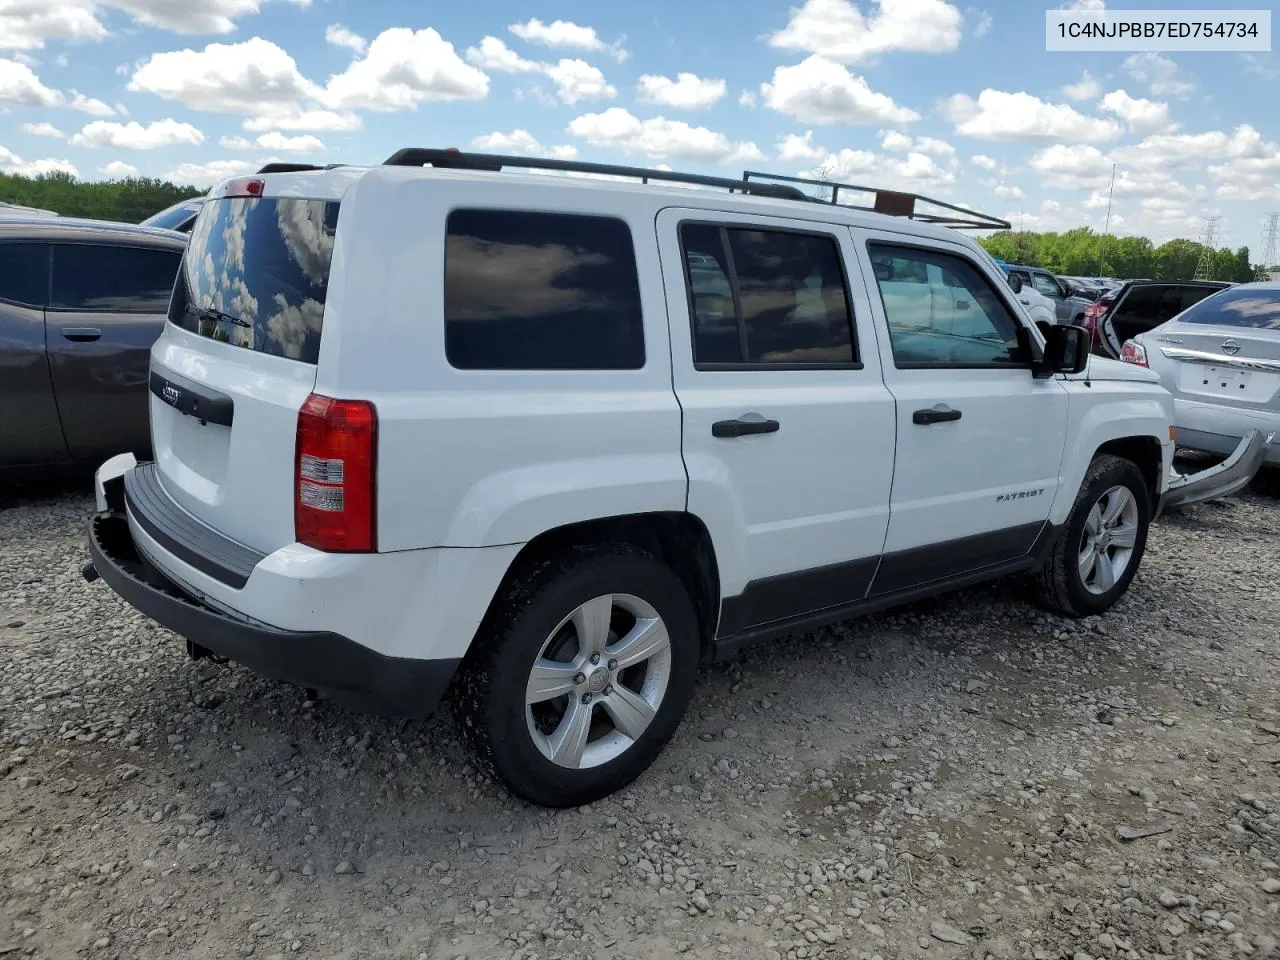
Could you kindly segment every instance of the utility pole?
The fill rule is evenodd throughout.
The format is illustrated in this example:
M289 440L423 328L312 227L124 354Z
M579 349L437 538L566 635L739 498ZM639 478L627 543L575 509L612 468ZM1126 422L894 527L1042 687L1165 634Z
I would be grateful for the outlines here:
M1103 237L1109 236L1109 227L1117 166L1114 162L1110 184ZM1099 244L1100 256L1098 267L1099 276L1103 274L1105 265L1105 244Z
M1213 280L1215 271L1219 224L1224 217L1220 216L1205 217L1205 229L1202 235L1202 250L1194 277L1197 280Z
M1273 269L1280 265L1280 258L1277 254L1277 246L1280 239L1280 212L1272 212L1267 215L1267 224L1263 232L1264 246L1263 254L1255 275L1255 281L1269 281Z

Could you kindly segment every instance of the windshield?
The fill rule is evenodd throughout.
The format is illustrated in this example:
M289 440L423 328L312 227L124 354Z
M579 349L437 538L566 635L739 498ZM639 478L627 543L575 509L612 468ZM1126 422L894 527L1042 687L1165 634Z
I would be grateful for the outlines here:
M317 361L339 205L334 201L263 198L237 198L207 202L195 223L183 262L182 279L170 309L170 320L191 332L258 352L313 364Z
M142 221L141 225L146 226L170 229L178 229L193 218L200 208L200 204L189 201L184 201L157 213Z
M1263 288L1244 286L1221 291L1197 303L1177 318L1178 322L1211 325L1243 327L1259 329L1280 330L1280 287Z

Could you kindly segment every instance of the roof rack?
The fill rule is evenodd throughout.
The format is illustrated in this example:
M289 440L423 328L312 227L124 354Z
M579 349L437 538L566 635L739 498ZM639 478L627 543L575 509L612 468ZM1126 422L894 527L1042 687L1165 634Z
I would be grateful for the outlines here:
M770 180L789 185L801 185L819 190L819 195L806 195L807 199L956 228L1010 230L1011 222L963 207L916 194L825 180L786 176L757 171L744 171L743 180ZM841 192L874 195L873 206L841 202ZM928 204L942 209L938 212L916 209L916 203Z
M808 201L812 199L797 188L781 184L749 183L745 180L676 172L664 170L556 159L460 152L456 149L406 148L396 152L382 164L393 166L419 166L430 165L436 168L482 170L496 172L507 167L609 176L639 180L644 183L651 181L677 183L718 188L752 195Z
M257 174L299 172L334 169L345 165L338 163L334 163L322 165L294 162L269 162L256 171Z

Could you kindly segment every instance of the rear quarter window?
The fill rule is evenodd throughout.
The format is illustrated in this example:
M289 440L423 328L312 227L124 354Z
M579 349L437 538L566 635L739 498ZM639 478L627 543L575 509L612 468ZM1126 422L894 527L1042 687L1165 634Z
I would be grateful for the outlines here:
M640 369L645 361L639 282L631 233L624 220L603 216L487 209L455 209L447 216L444 294L445 344L448 362L458 369L519 370Z

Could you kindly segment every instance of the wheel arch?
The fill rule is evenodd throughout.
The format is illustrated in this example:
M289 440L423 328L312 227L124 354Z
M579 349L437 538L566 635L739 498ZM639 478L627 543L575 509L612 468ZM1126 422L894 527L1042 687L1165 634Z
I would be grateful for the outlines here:
M1137 435L1117 438L1104 443L1099 446L1091 459L1096 459L1099 455L1110 454L1127 460L1135 464L1143 475L1151 501L1153 512L1160 493L1160 479L1163 462L1163 450L1160 441L1152 435Z

